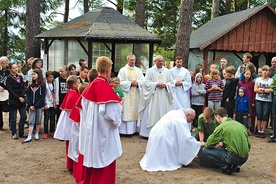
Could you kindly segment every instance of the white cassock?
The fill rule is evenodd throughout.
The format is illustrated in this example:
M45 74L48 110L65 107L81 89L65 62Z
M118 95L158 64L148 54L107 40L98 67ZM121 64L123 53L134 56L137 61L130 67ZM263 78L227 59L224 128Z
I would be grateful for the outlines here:
M138 125L140 128L140 135L144 137L148 137L151 129L161 118L164 115L168 112L173 109L173 92L174 86L173 79L168 69L164 67L158 69L155 64L152 68L150 68L146 74L145 81L142 89L143 93L141 101L139 105L139 110ZM157 83L162 83L166 84L166 88L161 89L157 87Z
M144 80L144 76L141 70L135 66L131 67L127 64L122 68L121 68L118 74L118 78L120 79L120 86L124 92L124 97L122 107L123 115L122 120L123 120L120 126L119 127L119 133L124 134L134 134L137 130L138 109L141 93L142 87L142 83ZM137 87L133 87L132 88L131 83L134 79L138 82L138 86Z
M169 70L174 80L174 85L177 81L181 81L183 85L179 86L175 86L174 93L174 109L176 110L181 109L183 110L187 108L190 108L190 93L189 91L192 86L191 76L189 72L186 68L182 67L178 68L176 66Z
M175 170L179 168L183 165L188 165L194 158L197 154L200 148L200 144L191 134L184 112L180 109L181 110L173 110L169 112L160 119L152 129L150 133L145 155L140 162L140 165L143 170L150 171L162 171Z
M58 120L57 125L54 136L55 139L63 140L67 140L67 142L70 138L71 130L72 120L69 119L69 116L71 112L71 110L62 110L60 116Z

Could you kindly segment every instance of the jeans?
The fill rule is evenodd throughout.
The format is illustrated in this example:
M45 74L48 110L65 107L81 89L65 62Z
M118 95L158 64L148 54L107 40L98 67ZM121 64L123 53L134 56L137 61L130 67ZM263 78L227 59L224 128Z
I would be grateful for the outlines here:
M255 103L256 110L257 120L266 121L270 120L269 119L270 112L272 103L270 102L268 102L256 100Z
M236 121L240 122L242 124L248 129L249 128L248 123L248 112L242 112L244 113L240 112L237 112L236 117Z
M56 111L54 107L51 107L46 110L44 110L44 134L48 134L48 124L50 118L50 133L53 133L55 130L55 117Z
M273 100L272 107L272 113L274 116L273 115L274 119L274 130L273 133L274 131L273 135L276 136L276 103L275 105L276 101L276 97L275 95Z
M223 148L208 148L204 147L202 150L201 158L199 158L204 160L205 158L212 163L216 165L222 169L226 169L229 165L235 165L240 166L246 162L248 158L248 156L247 156L243 158L238 158L234 156L229 152Z
M196 115L193 122L193 127L196 127L197 129L198 123L198 117L202 112L203 105L192 105L191 108L194 109L195 113L196 111Z
M34 125L36 124L37 125L41 125L42 115L42 108L37 108L39 109L31 110L29 108L29 125L30 127L34 127L35 129Z
M12 133L12 135L16 134L16 125L17 113L17 109L11 107L9 110L9 114L10 126ZM27 117L26 114L26 108L24 107L22 107L18 109L20 116L19 125L19 135L20 137L24 135L24 124Z

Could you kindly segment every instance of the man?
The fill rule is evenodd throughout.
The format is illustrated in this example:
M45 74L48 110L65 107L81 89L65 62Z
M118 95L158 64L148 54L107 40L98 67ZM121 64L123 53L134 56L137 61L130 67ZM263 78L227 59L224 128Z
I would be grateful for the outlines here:
M235 78L238 79L240 78L240 75L245 69L247 63L251 62L251 61L253 57L250 53L246 52L248 53L244 53L243 56L242 61L243 59L243 64L239 66L235 74ZM256 72L256 69L255 70Z
M269 142L276 142L276 104L275 106L276 98L276 75L274 74L273 78L272 76L273 81L272 82L271 87L274 91L274 96L272 106L271 113L272 111L271 115L272 113L273 118L271 118L271 122L273 123L272 127L273 125L273 133L268 141ZM276 65L276 57L273 57L271 63L273 63L273 61Z
M88 67L87 61L84 59L79 59L79 68L83 67L84 66ZM80 75L80 70L77 71L77 76Z
M142 88L143 94L139 108L138 112L140 113L138 118L140 130L140 135L144 137L148 137L151 129L155 124L165 114L173 108L173 88L174 86L172 77L168 69L163 66L163 57L159 55L155 60L155 65L148 70L146 74L145 81Z
M233 120L227 116L227 111L224 107L219 107L214 113L216 119L220 124L208 138L204 148L202 150L201 154L199 154L199 160L207 161L222 169L222 173L231 174L238 169L238 166L240 166L246 162L248 158L248 154L250 150L251 145L251 141L249 140L247 130L245 126L238 122Z
M183 110L173 110L164 115L156 124L152 129L150 133L145 155L140 162L140 165L143 170L150 171L160 171L175 170L179 168L183 165L188 165L194 158L197 154L200 148L201 144L195 138L191 136L190 130L188 124L192 122L195 117L195 111L190 108Z
M271 64L269 76L271 78L275 75L276 71L276 56L271 59Z
M175 68L174 66L171 70L170 68L170 72L174 80L175 87L174 88L174 109L176 110L181 109L183 110L187 108L190 108L190 93L189 91L192 85L191 76L189 72L186 68L182 67L183 61L182 62L182 57L178 56L175 59Z
M124 92L124 102L122 105L123 115L122 120L123 120L120 126L119 127L119 133L124 134L130 135L136 133L137 129L138 109L142 87L142 83L144 79L143 73L142 72L139 68L135 66L135 55L131 54L130 53L127 57L127 64L122 68L120 70L118 74L118 78L120 79L120 86L121 88Z
M116 160L122 153L122 148L119 135L118 127L121 122L121 115L122 109L120 103L120 99L114 91L107 81L111 74L112 62L109 58L103 56L96 59L96 64L99 75L82 93L81 105L77 104L78 108L80 108L81 117L80 122L84 127L84 132L80 133L80 152L84 157L83 164L86 168L85 174L84 183L106 183L115 184Z
M214 111L212 108L208 107L207 107L202 114L199 115L198 120L198 133L194 135L195 138L202 143L207 141L208 137L212 134L216 127L219 125L217 121L214 116Z
M227 59L226 58L222 58L220 62L220 66L219 70L221 79L223 79L223 70L227 68L226 67L228 63Z

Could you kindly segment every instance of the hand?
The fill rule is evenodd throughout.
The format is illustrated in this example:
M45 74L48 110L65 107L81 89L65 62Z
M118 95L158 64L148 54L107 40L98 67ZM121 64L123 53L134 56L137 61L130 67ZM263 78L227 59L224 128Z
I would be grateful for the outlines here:
M218 144L214 147L219 148L223 147L223 142L221 142L217 143Z
M35 109L33 105L32 107L31 105L30 110L34 111Z
M161 89L166 87L166 85L162 83L158 83L157 86L158 88L162 88Z
M25 99L21 97L19 97L19 101L22 103L26 102L25 101Z
M248 117L250 117L250 114L248 114Z
M205 146L205 142L200 142L201 147L204 147Z
M44 109L47 110L48 108L47 104L46 106L45 104Z
M1 85L0 88L0 92L4 92L4 89Z
M182 85L182 81L177 81L175 85L177 86L181 86Z
M226 102L229 102L229 98L228 99L227 97Z
M135 80L134 79L131 83L131 86L134 87L138 86L138 82Z

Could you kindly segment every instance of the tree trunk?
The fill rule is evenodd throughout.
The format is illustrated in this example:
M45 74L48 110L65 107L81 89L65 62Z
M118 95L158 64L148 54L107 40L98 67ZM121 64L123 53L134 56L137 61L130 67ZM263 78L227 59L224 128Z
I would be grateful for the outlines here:
M251 7L251 0L248 0L247 7L247 9L250 9Z
M3 46L3 51L2 49L1 53L3 56L7 56L8 54L8 43L9 39L8 30L8 14L9 12L7 8L5 11L4 18L5 16L4 21L4 26L5 24L4 29L3 36L4 34L3 43L4 43Z
M121 13L122 15L123 13L123 8L124 0L117 0L117 11Z
M135 13L136 11L135 21L140 27L144 28L145 22L145 8L146 4L145 0L137 0L136 2ZM141 53L142 49L140 44L134 44L134 54L136 57L135 65L138 67L140 67Z
M231 0L225 0L225 14L227 14L231 13Z
M88 4L89 0L84 0L83 3L84 9L84 13L87 13L89 10L89 8Z
M219 16L219 12L220 0L212 0L212 8L211 19L212 19Z
M26 3L26 59L30 58L31 57L35 57L40 58L40 39L34 37L40 33L40 0L27 0Z
M66 0L65 3L65 7L64 18L63 22L65 23L68 22L69 14L69 0Z
M190 43L190 39L192 20L192 16L194 0L181 0L180 9L179 20L177 36L176 41L176 53L175 51L176 56L182 56L183 60L183 66L186 67L188 66L189 51Z

